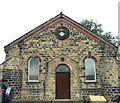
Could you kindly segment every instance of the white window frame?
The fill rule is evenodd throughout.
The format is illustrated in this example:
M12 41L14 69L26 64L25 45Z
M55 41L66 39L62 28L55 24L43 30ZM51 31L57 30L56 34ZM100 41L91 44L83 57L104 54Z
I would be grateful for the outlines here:
M31 58L30 58L28 62L28 82L39 82L39 67L40 63L39 58L35 57ZM37 77L38 75L38 80L31 80L29 79L30 73L30 63L33 58L37 58L38 60L38 74Z
M87 58L84 60L89 59L93 59L94 61L94 72L95 80L86 80L86 82L96 82L96 64L95 59L91 58ZM85 80L86 78L86 61L85 63Z

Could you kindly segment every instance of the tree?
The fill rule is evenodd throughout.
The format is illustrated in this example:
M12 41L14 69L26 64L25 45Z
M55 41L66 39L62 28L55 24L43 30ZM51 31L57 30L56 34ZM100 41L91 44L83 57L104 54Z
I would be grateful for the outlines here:
M109 42L114 43L115 43L115 36L114 38L113 34L110 33L112 32L107 32L104 34L102 34L102 37L109 41Z
M82 25L96 34L100 36L110 42L116 45L119 43L117 43L118 41L117 37L116 37L112 34L110 33L112 32L108 32L104 33L104 30L102 28L102 24L98 24L97 21L90 20L84 19L86 20L83 20L79 23Z
M98 23L92 20L90 20L90 21L86 19L80 22L80 24L81 24L85 27L93 32L98 35L102 33L103 31L101 26L103 25L101 24L96 24Z

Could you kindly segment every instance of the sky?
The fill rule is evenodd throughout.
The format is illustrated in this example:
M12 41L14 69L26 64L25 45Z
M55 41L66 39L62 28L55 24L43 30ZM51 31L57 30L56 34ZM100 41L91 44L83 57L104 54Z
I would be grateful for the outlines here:
M120 0L0 0L0 45L0 64L5 61L5 57L4 46L5 46L18 38L36 27L54 17L60 13L62 11L64 15L66 15L72 19L78 22L80 22L84 19L92 20L96 20L98 24L102 24L103 25L102 27L105 32L112 32L112 34L117 35L118 35L118 3Z

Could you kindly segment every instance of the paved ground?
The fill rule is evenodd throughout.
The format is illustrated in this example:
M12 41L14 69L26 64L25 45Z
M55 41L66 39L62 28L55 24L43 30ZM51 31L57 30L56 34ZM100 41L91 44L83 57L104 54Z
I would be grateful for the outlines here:
M10 102L13 103L85 103L81 101L12 101L14 102Z

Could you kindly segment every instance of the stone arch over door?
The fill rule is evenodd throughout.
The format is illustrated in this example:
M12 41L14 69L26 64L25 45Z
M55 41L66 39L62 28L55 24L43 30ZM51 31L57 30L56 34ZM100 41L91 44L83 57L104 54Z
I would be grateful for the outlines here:
M48 63L48 71L46 76L45 85L45 99L48 100L55 100L56 98L56 67L57 69L58 65L63 64L68 66L70 70L70 99L72 100L77 99L75 100L80 99L80 92L79 94L80 88L79 89L80 85L80 82L78 78L79 78L78 75L78 63L74 60L67 56L63 54L59 55L61 56L58 56L52 60Z

